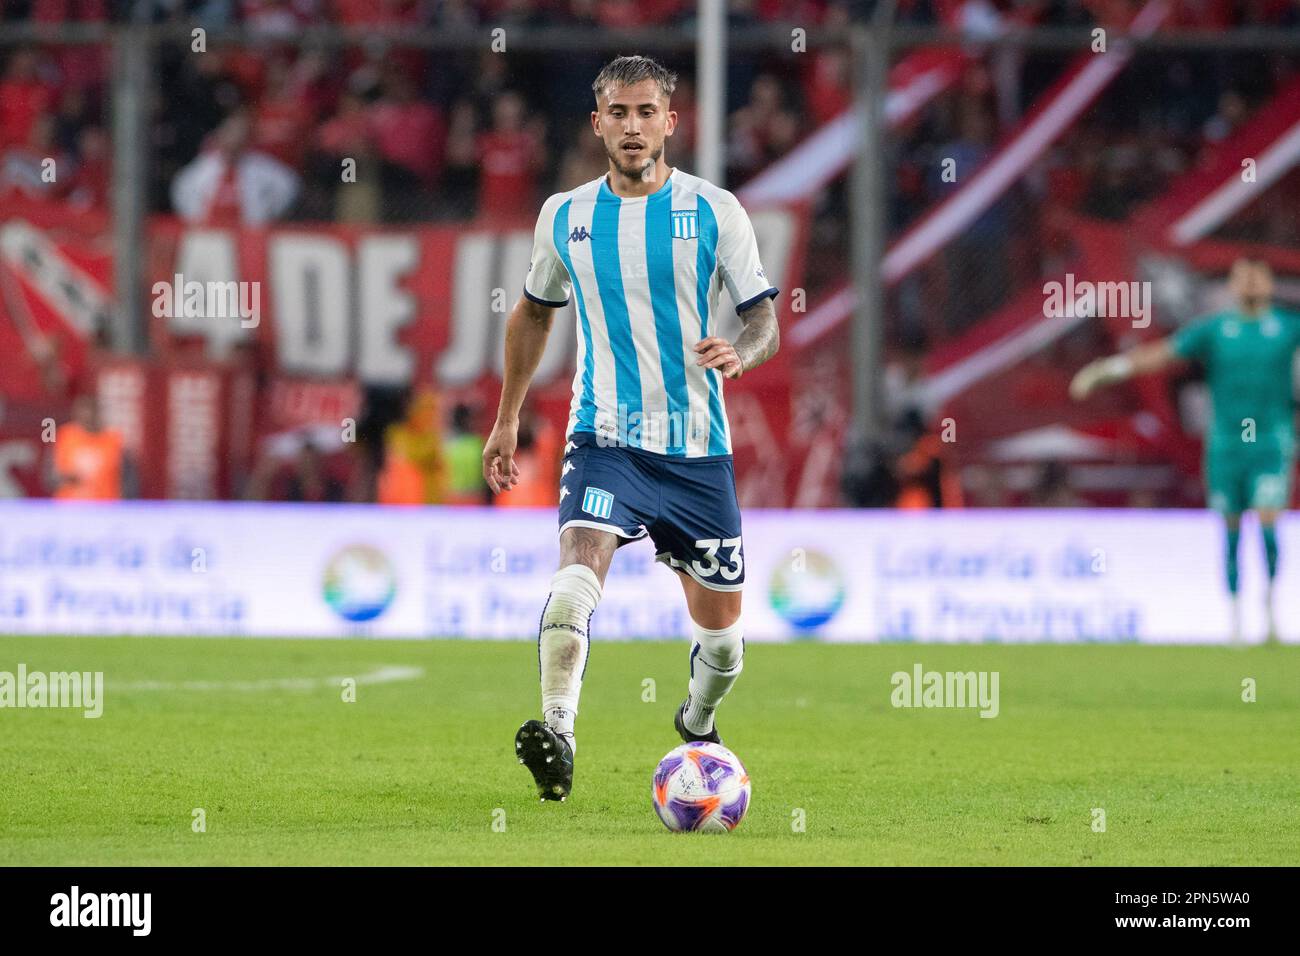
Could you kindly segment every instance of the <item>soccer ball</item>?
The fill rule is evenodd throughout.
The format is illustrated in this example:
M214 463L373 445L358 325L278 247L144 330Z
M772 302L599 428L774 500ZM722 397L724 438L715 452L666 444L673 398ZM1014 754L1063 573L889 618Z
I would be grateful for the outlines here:
M727 832L738 826L748 810L751 791L750 777L738 757L724 746L706 742L690 742L675 748L660 761L653 778L652 797L654 808L662 822L672 831Z

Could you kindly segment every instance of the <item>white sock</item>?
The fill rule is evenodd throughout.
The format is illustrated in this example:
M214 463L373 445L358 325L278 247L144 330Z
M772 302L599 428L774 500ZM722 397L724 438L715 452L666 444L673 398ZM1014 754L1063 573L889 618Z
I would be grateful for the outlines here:
M573 735L581 684L589 650L588 624L601 596L601 585L596 573L584 565L575 564L562 567L551 579L551 590L539 625L539 657L543 720L554 733L568 736L570 744L577 749Z
M692 623L694 641L691 657L691 674L688 697L682 719L686 727L694 733L707 734L713 729L713 713L743 670L743 629L739 620L728 627L720 629L708 629Z

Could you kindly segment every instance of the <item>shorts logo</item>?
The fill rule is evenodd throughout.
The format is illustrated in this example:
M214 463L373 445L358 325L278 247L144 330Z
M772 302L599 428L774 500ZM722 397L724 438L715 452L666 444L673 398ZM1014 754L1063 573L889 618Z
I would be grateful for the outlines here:
M673 210L671 214L672 236L677 239L697 239L699 235L697 210Z
M582 510L598 518L607 519L611 516L614 499L614 495L604 490L588 486L585 490L582 506Z

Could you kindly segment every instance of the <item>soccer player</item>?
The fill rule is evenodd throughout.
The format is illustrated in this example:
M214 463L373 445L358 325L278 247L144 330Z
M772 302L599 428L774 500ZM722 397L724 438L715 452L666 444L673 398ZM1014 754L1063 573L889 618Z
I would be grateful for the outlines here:
M1250 508L1256 510L1262 530L1268 574L1266 609L1269 642L1277 640L1272 589L1279 561L1275 519L1288 504L1296 451L1293 427L1292 360L1300 341L1300 319L1271 307L1274 279L1267 263L1242 258L1233 263L1228 283L1238 307L1190 323L1169 337L1087 365L1076 374L1069 389L1080 400L1096 388L1142 374L1159 371L1181 359L1197 360L1205 366L1213 412L1204 443L1204 472L1209 507L1223 515L1226 527L1226 579L1232 602L1232 641L1240 642L1240 614L1238 596L1238 547L1241 514Z
M597 105L590 121L609 158L608 175L547 199L539 216L525 290L507 322L505 371L497 419L483 452L484 476L495 493L507 492L519 478L514 462L521 404L542 354L555 311L575 298L579 346L559 488L560 568L552 579L538 631L542 719L526 721L516 735L516 754L532 773L542 800L565 800L573 784L574 723L589 650L588 626L616 548L646 536L681 581L693 630L687 698L675 714L675 728L684 741L720 741L713 713L742 671L741 600L745 561L722 384L760 365L778 351L775 295L763 269L749 217L732 193L666 164L664 150L678 119L669 106L677 76L650 58L629 55L609 62L592 83ZM744 327L733 343L716 335L719 297L725 285Z

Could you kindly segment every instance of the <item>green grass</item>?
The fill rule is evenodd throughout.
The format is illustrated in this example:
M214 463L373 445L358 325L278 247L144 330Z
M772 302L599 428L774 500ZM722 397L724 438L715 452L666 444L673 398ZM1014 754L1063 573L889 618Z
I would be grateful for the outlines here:
M513 760L512 732L537 709L536 649L531 642L286 641L233 639L0 638L0 670L103 670L106 684L105 714L96 721L69 710L0 710L0 865L465 864L1053 864L1076 865L1293 864L1300 856L1294 801L1300 790L1300 652L1295 648L750 644L744 676L719 713L725 740L745 761L754 781L753 807L740 829L724 837L668 834L648 803L651 771L676 741L671 717L685 690L685 643L595 644L583 694L575 795L565 805L537 803L527 772ZM999 670L1001 715L983 720L972 710L893 709L889 676L920 661L927 670ZM385 665L423 667L419 679L359 686L356 703L343 703L339 688L132 689L138 682L223 681L363 675ZM1258 702L1240 700L1245 677L1257 680ZM1092 808L1105 808L1106 833L1092 832ZM191 830L193 808L206 810L206 833ZM657 701L642 702L644 679L656 681ZM806 833L791 828L796 807L806 814ZM504 810L505 832L492 829L496 809Z

